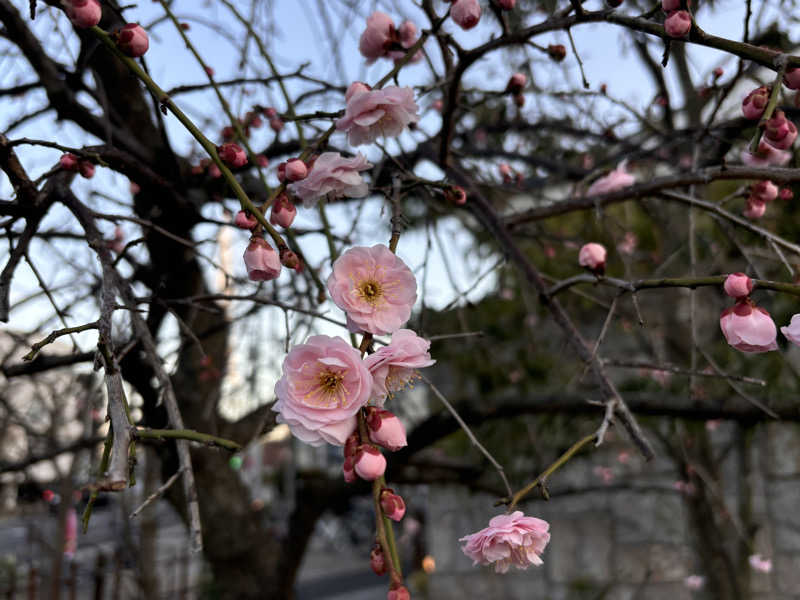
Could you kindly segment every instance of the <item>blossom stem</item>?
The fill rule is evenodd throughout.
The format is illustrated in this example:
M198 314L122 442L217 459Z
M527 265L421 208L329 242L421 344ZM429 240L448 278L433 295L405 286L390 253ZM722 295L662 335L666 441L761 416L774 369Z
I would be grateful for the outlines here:
M511 513L520 500L524 498L529 493L538 485L543 485L548 477L569 461L573 456L585 446L597 438L596 432L586 436L574 444L530 483L514 494L510 499L510 504L508 498L503 499L502 503L509 503L507 512Z
M286 247L286 243L276 229L265 219L263 214L250 199L226 164L220 159L215 146L185 114L174 102L165 91L161 89L139 65L136 61L122 53L118 48L107 32L94 25L91 30L105 46L115 54L129 69L155 96L162 107L168 108L200 144L215 163L239 200L243 209L249 211L265 229L279 249Z
M133 434L134 438L140 438L161 439L165 438L176 439L182 439L220 447L234 452L240 450L241 446L237 443L231 440L208 434L186 429L134 429Z
M776 107L782 86L782 82L787 68L787 64L786 55L781 54L776 58L775 63L779 66L776 77L772 85L769 99L749 146L751 154L756 154L758 150L762 134L766 126L767 121L771 118Z

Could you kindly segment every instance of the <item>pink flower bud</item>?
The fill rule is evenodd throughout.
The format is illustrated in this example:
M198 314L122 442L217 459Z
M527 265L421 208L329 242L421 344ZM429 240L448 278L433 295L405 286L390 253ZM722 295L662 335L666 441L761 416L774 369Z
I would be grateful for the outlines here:
M404 427L396 415L386 410L371 407L368 410L367 423L369 430L369 436L371 441L392 451L396 451L407 445L406 432Z
M397 34L402 47L407 49L414 45L418 37L418 31L416 26L411 20L405 20L397 30Z
M442 112L443 106L443 102L441 99L435 99L432 105L435 111Z
M690 14L684 10L677 10L671 14L665 19L664 24L665 31L668 36L676 38L680 38L686 36L691 29L692 23Z
M662 9L665 13L669 13L672 11L680 9L680 0L662 0Z
M791 121L786 118L782 110L776 110L772 117L767 121L763 138L765 142L777 149L782 150L786 150L793 144L798 134L797 128Z
M354 81L356 82L351 83L346 92L345 97L346 102L350 100L354 95L370 91L371 87L364 83L359 81Z
M395 494L393 490L389 488L385 488L381 491L380 498L380 502L383 513L389 518L397 522L399 522L403 517L406 511L406 506L401 496Z
M146 32L140 25L133 23L128 23L116 32L116 42L119 49L125 54L134 58L139 57L145 54L149 47L149 40Z
M204 69L206 73L209 77L213 77L215 73L214 69L212 67L208 66L207 65Z
M744 117L748 119L760 119L768 102L769 96L769 91L766 86L762 86L751 91L744 99L742 103L742 109Z
M560 44L554 45L550 44L547 48L547 52L550 58L556 62L561 62L565 58L567 53L565 46Z
M290 227L298 211L285 193L281 193L274 201L271 209L270 218L270 223L274 225L279 225L285 228Z
M724 290L727 295L736 299L748 297L753 288L753 282L745 273L738 272L728 275L724 283Z
M478 0L455 0L452 5L450 12L451 19L464 30L468 30L476 26L480 19L481 15L481 9Z
M254 236L250 238L250 242L243 256L249 279L255 281L265 281L277 278L280 274L281 266L278 253L263 238Z
M65 7L66 13L68 17L75 27L82 28L87 28L95 26L99 23L102 15L102 9L98 0L68 0Z
M498 0L498 3L500 7L504 10L509 11L515 8L516 0Z
M746 207L742 214L747 218L753 220L760 218L764 215L766 208L766 203L758 199L759 198L749 197L747 201Z
M285 177L291 182L302 180L307 176L308 170L305 164L302 160L296 158L288 160L285 166Z
M467 197L465 190L460 186L452 186L445 190L445 197L447 201L458 206L465 205Z
M282 248L280 252L280 260L282 265L288 268L296 270L300 263L299 259L295 252L287 248Z
M252 215L245 211L242 210L237 212L234 220L234 224L238 227L244 229L251 229L255 227L258 223L257 219Z
M266 156L262 154L258 154L255 158L256 158L256 162L259 167L265 168L269 165L269 161L267 157Z
M60 167L64 170L78 172L78 158L73 154L69 153L65 153L60 157L59 162Z
M269 126L274 132L279 133L283 129L284 125L283 121L279 118L276 117L269 120Z
M81 176L87 179L91 179L94 175L95 171L95 165L89 161L83 160L78 161L78 168Z
M515 72L510 78L507 84L506 92L513 94L519 94L525 86L527 82L527 78L525 74L520 72Z
M351 483L357 480L357 476L354 470L354 457L350 456L351 457L346 457L343 463L343 476L346 483Z
M244 166L247 162L247 157L245 151L238 145L230 142L220 145L217 149L220 159L231 167L236 168Z
M221 136L223 140L228 141L235 139L235 129L231 126L225 126L221 131Z
M501 163L498 167L499 172L503 179L506 183L510 182L512 178L512 169L510 165L506 163Z
M211 163L208 167L208 173L210 177L216 179L221 177L222 173L220 169L216 163Z
M375 574L381 576L387 573L387 568L384 553L379 543L376 543L373 547L370 553L370 565Z
M800 89L800 68L788 68L785 73L783 81L786 86L791 89L796 90Z
M361 478L368 481L373 481L384 474L386 467L386 460L380 451L374 446L366 444L362 444L358 449L355 459L354 468L357 475Z
M778 192L777 186L769 180L763 180L751 186L751 196L755 197L764 202L769 202L777 198Z
M263 121L258 114L253 112L249 112L246 116L246 122L254 128L259 128L263 125Z
M389 591L387 595L387 600L410 600L410 594L408 590L405 586L397 584L393 584Z
M789 188L782 188L781 190L780 188L779 196L781 200L787 201L793 199L793 191Z
M602 274L604 271L607 252L604 246L598 243L587 243L580 248L579 255L579 265L587 268L596 273Z

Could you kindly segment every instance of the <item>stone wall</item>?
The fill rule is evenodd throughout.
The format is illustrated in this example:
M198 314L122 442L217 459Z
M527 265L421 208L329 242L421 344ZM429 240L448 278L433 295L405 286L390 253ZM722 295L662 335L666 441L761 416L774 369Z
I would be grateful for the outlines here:
M544 566L523 571L510 570L507 575L495 574L492 568L475 566L461 553L458 538L482 528L502 509L493 507L496 498L483 494L471 494L456 486L437 486L432 488L427 517L428 552L436 559L436 571L429 577L429 598L440 600L476 598L542 600L677 600L716 599L708 583L702 591L690 591L684 581L689 574L707 575L701 556L702 535L693 524L691 502L697 502L697 492L676 490L682 478L678 466L662 454L650 463L644 463L622 442L612 442L576 458L554 474L549 483L551 500L534 499L519 507L527 514L548 520L551 526L551 541L543 556ZM773 423L745 431L731 423L723 423L708 433L714 455L720 457L715 475L702 473L695 477L710 505L720 537L746 592L744 598L759 600L800 600L800 429L795 425ZM747 557L755 552L773 560L772 573L759 573L748 566ZM605 482L601 468L610 469L610 480Z

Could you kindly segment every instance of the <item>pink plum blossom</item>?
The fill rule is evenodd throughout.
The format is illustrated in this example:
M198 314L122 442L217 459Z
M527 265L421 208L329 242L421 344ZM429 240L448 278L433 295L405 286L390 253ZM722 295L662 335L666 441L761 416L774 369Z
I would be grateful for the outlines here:
M370 440L375 443L391 451L396 451L407 445L406 431L402 423L397 416L389 411L369 406L366 421L368 427Z
M760 218L764 215L766 208L766 202L754 197L749 197L747 201L746 207L743 213L744 216L752 220Z
M71 171L76 172L79 170L78 163L78 157L71 153L64 153L59 160L59 164L61 168L67 171Z
M244 166L247 162L247 156L244 150L239 145L229 142L221 145L217 149L220 159L228 165L234 168L238 168Z
M692 24L691 16L686 10L678 10L673 12L665 19L664 24L665 31L668 36L676 38L680 38L686 36L690 31Z
M604 269L607 253L605 247L601 244L592 242L583 245L579 252L579 265L596 272L600 272Z
M388 86L380 90L364 90L364 84L356 82L350 86L344 117L336 121L336 129L347 132L349 144L355 146L374 142L379 137L397 137L411 123L415 123L419 120L418 107L414 100L414 93L411 87Z
M741 157L743 163L748 166L755 167L778 166L784 166L790 161L792 154L788 151L778 149L766 143L762 136L756 154L750 152L747 146L743 151Z
M363 56L367 58L368 64L385 55L394 33L394 24L392 18L388 15L380 11L375 11L367 20L367 25L359 40L359 50Z
M487 565L495 562L495 572L506 573L512 564L519 569L525 569L532 564L537 565L544 564L540 557L550 539L549 524L545 521L537 518L524 516L521 511L516 511L511 514L502 514L491 519L488 527L460 539L466 543L461 550L477 564Z
M371 396L381 406L387 396L402 389L418 375L416 370L433 365L436 361L431 359L429 352L430 342L408 329L399 329L394 334L389 344L381 348L374 353L365 358L365 363L373 376L373 388Z
M394 492L391 488L385 488L381 491L380 498L380 502L382 510L387 517L397 522L402 519L406 511L406 506L402 497Z
M675 10L680 9L680 0L662 0L662 9L665 13L669 13Z
M395 582L391 583L389 592L387 594L387 600L410 600L410 593L406 587L398 583Z
M797 137L798 131L794 123L786 118L782 110L776 110L772 117L766 122L763 139L766 143L779 150L785 150L791 147Z
M116 42L119 49L125 54L134 58L142 56L146 53L149 47L148 33L139 25L134 23L128 23L119 30L116 34Z
M624 160L617 168L594 182L587 191L588 196L610 193L630 186L635 182L635 177L626 171L626 164Z
M271 208L270 219L270 223L274 225L279 225L285 228L290 227L297 213L297 209L284 192L275 199Z
M356 427L356 414L368 400L372 384L372 377L361 359L360 352L340 338L319 335L310 337L306 343L294 347L284 359L282 376L275 385L277 400L271 409L279 413L277 421L288 425L294 436L312 445L320 445L325 442L342 446Z
M748 557L748 561L751 568L759 572L764 573L770 573L772 569L772 563L771 559L764 557L759 554L754 554Z
M475 27L479 21L481 16L481 8L478 0L454 0L450 11L450 15L454 22L460 27L465 30Z
M791 342L796 345L800 346L800 314L796 314L791 317L790 325L781 327L781 333Z
M87 28L95 26L99 23L102 15L102 9L98 0L67 0L64 7L67 15L71 22L78 28Z
M768 180L763 180L752 185L750 190L751 196L758 198L760 201L769 202L775 200L778 195L778 187L772 182Z
M800 68L788 68L785 73L783 81L785 85L791 89L796 90L800 89Z
M728 343L738 350L748 353L758 353L777 350L776 338L777 332L776 327L770 315L765 309L756 306L749 302L744 301L726 309L722 313L720 319L720 326Z
M296 159L291 159L286 162L284 171L286 179L291 182L295 182L304 179L307 175L308 172L306 164L302 160L294 158Z
M367 481L373 481L384 474L386 467L386 460L382 453L376 447L369 444L365 444L358 447L356 454L354 464L355 473L361 478Z
M258 223L257 219L252 215L245 211L239 210L236 215L234 221L235 226L244 229L251 229L255 227Z
M416 279L405 263L384 245L379 244L370 248L358 246L350 248L334 262L333 271L327 281L327 286L335 304L346 312L348 327L351 331L364 331L379 335L386 335L395 332L409 319L412 307L416 299Z
M769 91L766 86L762 86L749 92L742 102L742 110L745 118L755 120L761 118L769 99Z
M512 94L518 94L522 91L525 86L527 82L527 78L525 74L520 72L516 72L511 75L507 84L506 91Z
M81 176L87 179L91 179L95 173L95 166L92 162L85 160L80 160L78 163L78 169Z
M739 272L727 276L724 283L724 290L727 295L736 299L748 297L753 288L753 282L746 274Z
M263 281L275 279L279 276L281 268L278 252L263 238L255 236L251 238L243 257L248 274L249 279L256 281Z
M354 158L344 158L337 152L326 152L317 157L306 178L286 186L292 193L303 201L304 206L310 207L319 199L325 197L334 198L344 196L354 198L365 197L368 193L368 186L363 180L359 172L373 167L360 152Z

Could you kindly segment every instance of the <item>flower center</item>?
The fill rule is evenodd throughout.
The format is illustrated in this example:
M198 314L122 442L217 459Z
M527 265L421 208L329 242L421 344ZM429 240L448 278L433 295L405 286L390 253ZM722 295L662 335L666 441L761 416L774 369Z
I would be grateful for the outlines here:
M358 289L361 298L368 303L374 305L380 300L383 295L383 289L380 283L374 279L370 279L363 281L359 284Z

